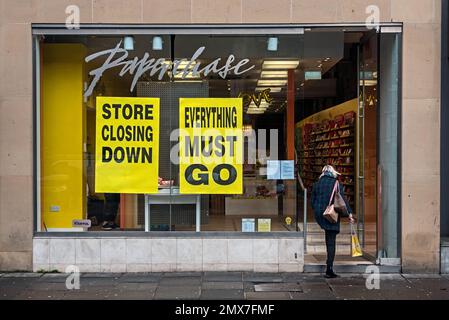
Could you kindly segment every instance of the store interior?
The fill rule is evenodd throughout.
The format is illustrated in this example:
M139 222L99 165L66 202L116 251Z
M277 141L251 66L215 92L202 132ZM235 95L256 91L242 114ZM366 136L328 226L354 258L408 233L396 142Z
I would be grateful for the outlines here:
M179 97L242 97L244 108L243 131L277 130L277 141L257 139L257 163L244 163L243 194L225 195L201 195L201 231L281 231L292 232L304 230L304 217L310 225L314 223L313 212L310 206L310 192L314 181L318 179L323 165L332 164L341 173L340 180L345 186L345 194L362 228L365 249L374 254L376 249L377 135L377 38L371 31L314 29L300 35L181 35L171 36L135 35L131 37L107 36L48 36L41 39L42 99L41 126L46 128L42 134L42 203L43 229L50 230L52 225L59 226L55 212L62 200L68 203L66 214L71 217L91 219L93 225L89 230L100 231L104 216L105 196L95 192L95 98L99 96L138 97L160 97L160 130L159 189L170 192L169 201L165 204L151 204L151 198L141 194L120 194L116 219L119 230L145 230L145 206L151 206L149 231L195 231L195 204L171 204L179 185L178 166L169 161L170 150L177 142L169 140L171 131L179 127ZM89 72L101 66L108 55L104 54L88 62L83 58L100 51L112 49L118 45L126 49L129 59L141 59L147 52L152 59L164 58L169 68L164 75L143 73L131 91L135 75L130 72L119 73L121 68L112 68L105 71L93 90L92 96L82 101L82 109L70 102L70 91L56 97L53 92L57 86L69 91L80 84L84 91L93 78ZM224 80L218 73L194 75L191 70L182 78L170 72L174 59L185 61L178 68L183 71L189 68L188 62L199 47L206 48L194 62L204 66L219 58L221 66L231 54L236 60L249 59L248 65L254 68L240 75L229 73ZM292 160L292 154L295 162L295 179L267 179L267 159ZM76 125L76 120L82 126L55 141L58 131ZM59 128L47 125L58 118L66 118ZM304 188L308 189L307 214L304 216ZM360 121L359 101L363 101L364 121ZM357 177L357 169L365 178L362 185ZM66 77L67 73L76 70L78 77ZM69 150L67 139L73 139L73 148ZM66 100L65 108L60 108L62 99ZM277 154L269 154L275 145Z

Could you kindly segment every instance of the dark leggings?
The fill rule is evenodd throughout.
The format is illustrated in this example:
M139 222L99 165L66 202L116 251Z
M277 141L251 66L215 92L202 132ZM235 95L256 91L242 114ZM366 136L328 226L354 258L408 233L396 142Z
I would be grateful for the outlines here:
M328 269L333 267L334 257L335 259L336 245L336 237L338 232L331 230L325 230L325 238L327 253L327 259L326 264Z
M119 206L120 200L120 194L116 193L105 193L104 195L105 199L104 206L104 220L107 221L115 221L117 214Z

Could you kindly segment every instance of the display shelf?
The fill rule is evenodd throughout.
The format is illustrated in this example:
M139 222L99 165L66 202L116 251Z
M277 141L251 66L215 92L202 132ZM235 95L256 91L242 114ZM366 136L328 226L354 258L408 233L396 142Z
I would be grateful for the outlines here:
M350 138L354 137L353 135L350 135L346 136L341 136L325 138L326 139L312 140L308 142L312 143L323 142L335 140Z
M338 115L332 120L324 120L320 123L307 123L308 129L304 128L302 134L303 139L299 149L299 170L304 176L305 186L308 187L315 181L316 181L321 173L321 167L327 164L333 165L341 174L340 181L352 191L354 187L355 157L355 145L354 141L355 137L355 112L349 112L344 114ZM348 155L342 152L350 152ZM353 194L349 196L353 199ZM315 162L320 161L320 163Z
M352 124L350 125L346 125L336 128L332 128L327 130L315 132L311 132L310 135L314 135L327 133L329 132L341 130L351 128L353 128L354 125Z

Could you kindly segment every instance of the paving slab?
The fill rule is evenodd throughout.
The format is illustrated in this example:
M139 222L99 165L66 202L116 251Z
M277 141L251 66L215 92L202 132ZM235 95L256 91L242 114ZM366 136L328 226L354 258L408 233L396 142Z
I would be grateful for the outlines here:
M242 290L220 289L207 289L201 291L201 295L200 299L205 300L240 300L244 299L244 291Z
M115 300L153 300L154 298L155 292L144 292L138 291L140 292L133 292L119 293L115 294L108 299Z
M97 291L75 290L71 290L66 292L64 296L64 300L94 300L92 299L99 300L107 300L111 298L111 291Z
M204 290L217 289L228 289L243 290L243 282L223 282L215 281L207 282L203 281L202 284L202 289Z
M43 274L42 277L39 278L35 281L38 282L59 283L65 283L66 280L68 276L68 274L59 274L53 273L55 274L48 273L50 274Z
M15 299L20 300L60 300L64 299L65 295L65 291L47 291L39 290L37 291L31 291L23 292L15 297Z
M300 284L298 283L264 283L260 284L255 284L254 287L255 292L303 292L303 290Z
M80 280L80 286L90 287L103 288L109 288L115 286L118 282L119 284L118 279L97 278L92 278L88 279L82 278Z
M114 290L117 290L121 292L130 292L134 291L145 292L155 292L158 286L158 284L156 283L152 283L144 282L142 283L121 283L117 284L114 288Z
M164 277L160 279L159 284L159 285L163 287L170 286L178 287L187 286L201 286L201 278L199 277Z
M337 299L352 300L360 300L364 299L365 294L368 290L365 286L361 286L351 285L352 286L340 285L330 284L330 288L333 293Z
M301 273L303 274L296 274L288 275L290 274L285 274L282 276L283 280L283 282L300 282L304 281L311 282L325 282L326 278L325 280L324 274L315 273L313 274L307 274Z
M302 293L298 292L292 292L290 293L291 299L296 300L335 300L336 298L333 293L329 290L329 291L322 291L306 292Z
M56 291L56 292L60 291L64 291L68 290L65 284L65 281L64 283L60 282L34 282L33 284L28 287L25 291L43 291L47 292Z
M403 277L407 279L440 279L441 277L441 275L437 274L402 274Z
M379 274L381 282L382 281L387 280L402 281L406 281L406 279L400 274L390 274L385 273L385 274Z
M192 300L196 300L200 298L201 291L200 286L188 286L176 287L172 286L166 287L161 287L159 286L155 292L154 299L165 300L179 300L183 299Z
M204 272L203 279L203 281L214 282L233 282L242 281L243 275L242 277L242 272Z
M243 288L245 292L253 292L255 291L254 289L254 285L256 285L252 282L243 282Z
M331 290L329 286L326 282L321 283L315 282L302 282L301 285L303 292L307 293L314 292L322 292L327 294L327 292L331 293Z
M164 275L162 276L167 277L202 277L203 275L203 273L201 272L167 272L162 274Z
M344 285L349 287L356 286L365 286L366 282L367 279L360 275L359 277L355 278L354 277L348 278L338 277L340 278L325 279L326 283L329 285L333 284L334 285L340 285L338 284Z
M243 274L243 281L252 282L256 283L257 282L282 282L283 280L282 276L278 273L260 273L246 272L244 273Z
M4 273L2 278L38 278L42 276L43 275L42 273L38 273L24 272L17 273L13 272L15 273Z
M291 298L290 293L288 292L246 292L244 297L248 300L290 300Z
M162 277L160 276L162 275L155 275L151 273L145 273L147 274L142 274L138 275L134 274L126 274L119 278L117 282L134 283L155 283L159 282Z
M1 287L0 295L0 299L3 300L11 300L15 299L22 294L23 294L24 290L23 288L15 287Z
M410 284L412 288L420 294L425 294L425 296L429 296L433 299L449 299L449 281L444 278L433 278L429 279L409 279Z
M132 290L126 289L119 287L115 287L109 290L103 292L99 292L99 296L105 299L116 300L149 300L153 299L155 294L156 288L151 288L151 290L145 289L147 290L142 290L142 288L132 288ZM140 284L135 284L138 285Z
M81 273L81 278L113 278L117 279L123 276L125 274L123 273L110 273L92 272L89 272L85 273Z

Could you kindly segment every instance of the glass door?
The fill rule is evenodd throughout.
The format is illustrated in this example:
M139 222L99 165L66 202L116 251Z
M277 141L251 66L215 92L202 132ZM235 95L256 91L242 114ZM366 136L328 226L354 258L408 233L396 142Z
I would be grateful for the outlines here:
M357 227L359 239L365 253L373 257L376 255L377 245L377 226L378 168L377 169L378 147L377 139L378 131L377 117L378 111L378 35L374 29L364 35L360 42L359 49L358 95L357 126L357 182L356 186L357 194L357 217Z

